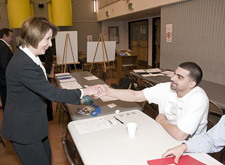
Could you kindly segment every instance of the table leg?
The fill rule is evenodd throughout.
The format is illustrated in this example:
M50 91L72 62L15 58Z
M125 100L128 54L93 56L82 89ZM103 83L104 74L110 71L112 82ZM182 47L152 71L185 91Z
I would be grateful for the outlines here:
M1 136L0 137L0 141L3 145L5 148L6 146Z

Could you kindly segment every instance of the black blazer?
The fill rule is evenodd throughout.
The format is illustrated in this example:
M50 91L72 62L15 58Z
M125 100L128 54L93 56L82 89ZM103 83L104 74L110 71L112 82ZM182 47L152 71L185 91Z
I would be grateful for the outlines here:
M21 49L17 49L14 55L10 61L7 68L6 72L7 90L7 100L6 104L3 118L2 131L2 136L10 140L23 144L27 144L39 141L48 136L48 124L47 115L45 107L44 97L52 101L59 102L64 102L72 104L79 104L80 102L81 90L71 90L59 89L47 81L43 72L41 68L37 64L33 62L31 58L24 53Z
M0 87L2 87L6 86L6 80L5 76L6 68L9 62L13 55L13 54L9 47L1 40L0 41Z

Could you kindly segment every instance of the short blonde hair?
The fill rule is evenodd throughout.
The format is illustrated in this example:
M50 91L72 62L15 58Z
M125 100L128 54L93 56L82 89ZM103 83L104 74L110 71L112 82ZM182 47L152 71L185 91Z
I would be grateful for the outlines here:
M33 16L35 17L31 17L23 23L20 29L20 31L17 45L20 46L24 47L25 46L31 46L35 48L37 48L39 42L43 39L47 32L51 29L53 34L52 33L52 37L53 39L56 35L58 30L56 26L48 21L45 17L39 17Z

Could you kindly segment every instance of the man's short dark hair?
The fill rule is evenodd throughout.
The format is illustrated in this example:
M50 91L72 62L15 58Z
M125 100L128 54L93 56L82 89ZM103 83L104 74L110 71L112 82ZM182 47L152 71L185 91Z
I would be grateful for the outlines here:
M2 28L1 30L0 28L0 38L2 39L5 34L8 38L9 35L9 32L14 32L10 29L6 28Z
M189 74L190 78L191 78L196 82L196 86L201 82L203 75L203 73L200 67L200 66L193 62L185 62L183 63L182 63L178 66L181 68L189 71L190 72Z

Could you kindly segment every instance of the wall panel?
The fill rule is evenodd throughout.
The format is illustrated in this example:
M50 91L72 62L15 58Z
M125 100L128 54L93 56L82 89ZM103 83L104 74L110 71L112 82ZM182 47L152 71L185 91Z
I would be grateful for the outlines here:
M189 1L173 5L162 7L161 12L161 67L163 68L176 69L177 65L182 62L187 61L192 61L198 63L202 67L204 74L203 79L225 85L225 17L225 0L192 0ZM173 24L172 43L166 42L166 24Z

